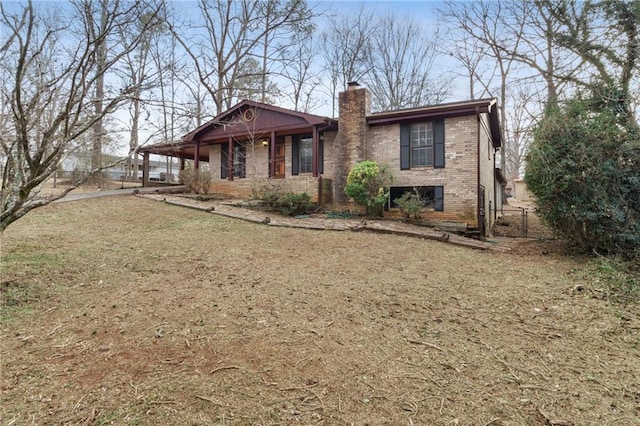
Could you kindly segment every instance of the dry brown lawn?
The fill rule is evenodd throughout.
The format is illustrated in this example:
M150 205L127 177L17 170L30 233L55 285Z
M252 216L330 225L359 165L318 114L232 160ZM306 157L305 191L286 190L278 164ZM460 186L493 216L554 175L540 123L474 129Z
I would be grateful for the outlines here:
M602 299L598 281L586 259L562 256L539 241L510 253L483 252L415 238L368 233L297 230L257 225L129 196L55 204L33 212L7 229L2 242L2 272L0 416L1 424L281 425L285 424L366 425L640 425L640 314L637 305L624 306Z

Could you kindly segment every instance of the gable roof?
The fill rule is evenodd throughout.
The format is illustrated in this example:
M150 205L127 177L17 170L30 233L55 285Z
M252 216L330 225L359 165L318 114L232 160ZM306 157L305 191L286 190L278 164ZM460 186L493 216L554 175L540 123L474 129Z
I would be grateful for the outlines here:
M182 141L189 142L196 140L211 140L231 137L244 134L259 134L274 131L282 131L302 129L317 126L337 129L337 121L329 118L300 112L250 100L244 100L184 136Z
M487 113L489 117L489 123L492 141L494 147L500 147L502 142L502 137L499 124L497 101L494 97L490 99L484 99L447 103L414 108L372 113L366 117L368 125L377 125L390 124L422 120L431 120L441 118L475 115L477 113Z

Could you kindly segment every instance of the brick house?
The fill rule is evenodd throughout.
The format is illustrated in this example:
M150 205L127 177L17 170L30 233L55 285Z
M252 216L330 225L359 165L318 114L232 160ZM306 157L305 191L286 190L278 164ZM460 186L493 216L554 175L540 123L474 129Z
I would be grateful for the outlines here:
M489 233L501 204L501 185L504 179L495 165L495 152L501 145L501 133L495 99L458 102L394 111L371 113L370 91L351 82L347 90L339 94L339 120L294 111L250 101L243 101L207 123L184 136L180 143L151 145L140 150L144 157L143 164L149 163L149 154L167 155L192 160L194 169L208 170L211 176L211 191L237 197L250 197L275 186L289 192L306 192L317 202L327 208L343 208L350 205L344 190L347 175L352 165L363 160L373 160L387 165L394 176L387 208L391 213L397 210L393 201L405 192L418 190L425 201L424 218L465 223L485 235ZM143 185L152 184L144 177Z

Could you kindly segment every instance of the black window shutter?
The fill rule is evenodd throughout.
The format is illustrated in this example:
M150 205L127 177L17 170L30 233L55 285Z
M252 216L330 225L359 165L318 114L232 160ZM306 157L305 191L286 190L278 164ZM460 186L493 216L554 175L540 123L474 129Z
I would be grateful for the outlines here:
M299 175L299 136L295 134L292 138L292 169L291 174L294 175Z
M437 211L444 211L443 196L443 186L435 186L434 189L434 210Z
M271 166L273 161L271 153L271 144L275 142L271 141L270 141L267 149L268 151L268 160L267 165L268 169L267 174L268 177L272 177L272 168Z
M318 173L323 175L324 171L324 140L321 138L318 142L318 154L319 158L318 167Z
M410 124L400 124L400 170L410 170Z
M227 168L228 164L228 150L229 144L224 142L221 146L221 179L226 179L228 174Z
M434 168L445 168L445 142L444 123L444 119L439 119L434 122Z

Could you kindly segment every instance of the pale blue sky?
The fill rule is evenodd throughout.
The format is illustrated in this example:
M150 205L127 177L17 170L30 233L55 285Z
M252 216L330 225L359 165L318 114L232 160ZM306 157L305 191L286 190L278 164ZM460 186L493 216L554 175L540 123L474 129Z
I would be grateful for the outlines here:
M385 15L393 13L399 16L410 16L415 19L419 20L430 21L435 18L435 9L444 3L440 0L436 0L430 1L426 0L406 1L379 1L375 0L361 1L339 0L331 1L309 1L309 5L313 7L317 5L319 9L333 12L338 15L346 15L349 13L356 13L364 5L366 11L381 15Z

